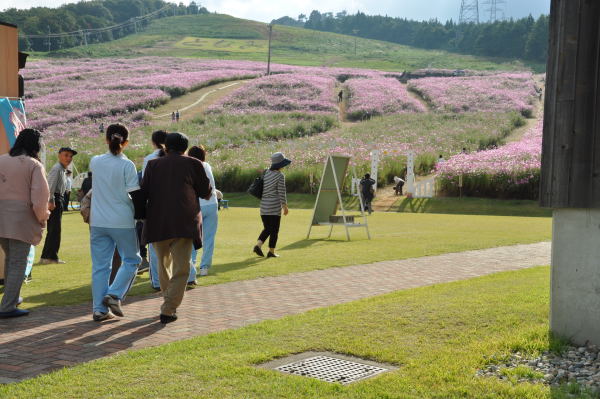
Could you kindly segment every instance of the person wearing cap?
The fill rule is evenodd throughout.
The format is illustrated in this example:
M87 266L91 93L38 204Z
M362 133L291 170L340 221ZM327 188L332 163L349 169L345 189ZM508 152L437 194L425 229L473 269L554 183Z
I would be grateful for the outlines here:
M67 170L77 152L69 147L61 147L58 153L58 161L52 168L48 174L48 182L50 193L48 203L48 208L51 212L47 225L47 233L40 261L41 264L51 264L53 263L64 264L65 262L59 259L58 254L60 248L61 238L61 233L62 215L64 208L64 195L67 190Z
M284 216L288 214L285 180L285 176L281 173L281 169L290 164L291 160L287 159L280 151L271 155L271 167L263 174L263 191L260 206L260 213L263 224L263 229L253 250L259 256L263 257L265 256L262 250L263 243L269 238L269 249L267 257L278 257L275 251L280 225L282 209Z

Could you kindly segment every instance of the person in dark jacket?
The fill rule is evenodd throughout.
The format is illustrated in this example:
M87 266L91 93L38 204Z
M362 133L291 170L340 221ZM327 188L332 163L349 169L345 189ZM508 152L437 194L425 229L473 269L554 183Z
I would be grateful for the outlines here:
M370 174L366 173L364 177L360 182L361 195L362 195L364 201L365 211L366 209L370 215L372 212L372 202L374 198L374 185L376 184L375 180L371 178Z
M211 185L200 160L183 155L188 146L188 138L183 133L169 133L166 140L166 155L148 162L142 180L141 193L147 204L143 235L145 243L151 243L157 252L160 285L164 300L161 310L160 320L163 325L177 320L176 311L183 298L190 270L190 260L192 247L201 248L201 238L200 234L201 216L198 198L208 199L211 195Z

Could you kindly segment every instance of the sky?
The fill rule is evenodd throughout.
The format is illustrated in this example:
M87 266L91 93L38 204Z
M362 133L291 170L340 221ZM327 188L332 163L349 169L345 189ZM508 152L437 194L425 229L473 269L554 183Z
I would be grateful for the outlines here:
M322 12L337 12L345 10L352 14L359 10L370 15L379 14L418 20L426 20L434 18L444 21L451 19L458 20L461 0L316 0L292 1L270 0L195 0L211 11L232 15L236 17L267 22L285 15L295 18L302 13L308 16L313 9ZM531 14L536 17L540 15L549 13L550 0L502 0L505 18L519 18ZM36 6L56 7L62 4L73 2L62 0L0 0L0 9L13 7L20 8L28 8ZM487 19L484 10L490 7L483 4L491 0L479 0L482 20Z

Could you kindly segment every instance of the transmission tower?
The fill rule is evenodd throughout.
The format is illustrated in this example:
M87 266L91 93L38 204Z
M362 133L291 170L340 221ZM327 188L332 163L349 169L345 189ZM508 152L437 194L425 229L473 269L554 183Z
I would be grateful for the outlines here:
M479 24L479 0L461 0L461 5L459 21L460 24L474 23Z
M500 20L503 20L504 10L502 6L506 4L506 0L486 0L483 4L489 7L484 10L487 13L489 13L489 22L493 23Z

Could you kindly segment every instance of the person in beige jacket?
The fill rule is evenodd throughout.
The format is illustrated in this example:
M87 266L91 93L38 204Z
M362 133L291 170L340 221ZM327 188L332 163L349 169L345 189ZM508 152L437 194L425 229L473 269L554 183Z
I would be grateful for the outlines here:
M19 133L13 147L8 154L0 155L0 245L6 256L5 261L5 284L4 295L0 304L0 318L6 318L23 316L29 314L27 310L16 309L27 263L27 258L31 245L36 245L42 240L42 233L50 213L48 207L49 190L44 168L39 159L39 153L41 149L41 135L39 131L32 129L25 129Z

